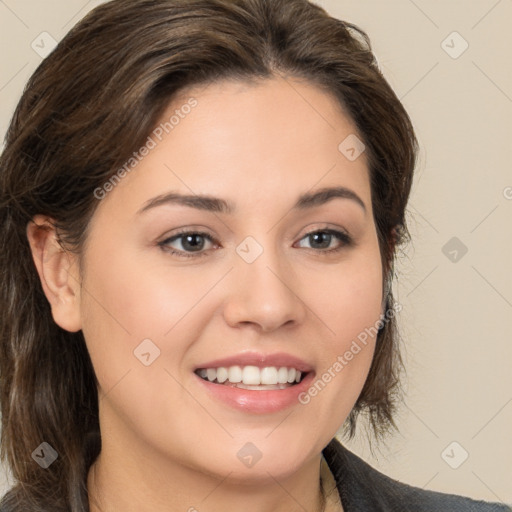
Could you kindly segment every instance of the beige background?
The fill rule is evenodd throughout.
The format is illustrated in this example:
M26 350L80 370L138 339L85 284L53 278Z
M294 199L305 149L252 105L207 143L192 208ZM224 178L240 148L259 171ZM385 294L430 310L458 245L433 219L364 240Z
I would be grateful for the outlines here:
M405 383L407 398L398 419L401 431L372 457L363 429L349 447L387 475L422 488L467 495L475 498L512 503L512 371L512 273L509 266L512 259L512 143L512 69L510 65L512 0L392 0L324 0L317 2L334 15L358 25L368 32L383 72L411 115L421 144L421 156L414 183L408 217L413 241L398 264L399 278L394 284L395 296L402 305L401 322L408 375ZM42 46L40 34L45 31L58 41L88 10L103 2L79 0L0 0L0 131L3 136L23 86L42 58L30 46L34 40ZM449 467L460 461L465 449L470 457L456 469ZM9 476L4 469L0 479L2 495ZM443 249L452 237L459 239ZM459 55L467 41L469 48ZM468 251L461 257L463 245Z

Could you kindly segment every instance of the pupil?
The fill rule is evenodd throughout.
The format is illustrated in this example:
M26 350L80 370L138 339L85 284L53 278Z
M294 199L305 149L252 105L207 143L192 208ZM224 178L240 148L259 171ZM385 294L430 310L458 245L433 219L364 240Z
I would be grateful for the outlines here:
M330 238L332 235L328 233L317 233L309 236L314 237L312 238L317 239L320 237L329 237L327 240L327 244L324 244L324 247L328 247L330 243Z
M185 245L189 245L190 248L198 250L202 249L202 248L204 244L204 240L203 239L203 243L194 243L194 241L197 242L197 237L201 238L201 235L195 234L193 235L187 235L185 238ZM192 241L192 242L189 241L193 240Z

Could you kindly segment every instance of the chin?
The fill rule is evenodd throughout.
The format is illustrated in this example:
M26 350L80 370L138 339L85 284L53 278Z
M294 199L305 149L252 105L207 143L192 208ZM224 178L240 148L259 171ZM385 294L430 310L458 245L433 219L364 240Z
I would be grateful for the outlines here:
M303 465L320 452L321 448L316 447L321 445L312 439L305 440L303 436L293 438L289 435L278 435L274 433L270 434L267 430L264 435L256 436L250 433L231 439L229 443L225 442L222 450L208 450L208 457L202 457L201 463L203 472L213 475L217 478L225 478L228 473L230 481L242 485L260 484L266 482L275 482L275 479L282 480L293 474Z

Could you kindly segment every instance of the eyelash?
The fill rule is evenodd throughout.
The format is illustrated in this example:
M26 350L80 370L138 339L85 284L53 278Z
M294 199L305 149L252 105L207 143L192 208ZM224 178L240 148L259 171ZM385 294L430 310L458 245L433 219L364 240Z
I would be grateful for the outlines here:
M167 244L184 237L186 235L198 235L206 238L214 244L218 242L207 233L198 231L188 231L184 230L158 243L158 244L164 251L176 256L186 258L200 257L206 255L206 251L203 251L195 253L187 253L184 251L179 251L167 248ZM341 231L330 229L321 229L319 230L312 231L303 236L301 240L315 234L323 233L333 235L343 243L340 246L333 249L324 250L320 249L310 249L324 255L328 255L336 253L349 246L353 245L353 239L346 233Z

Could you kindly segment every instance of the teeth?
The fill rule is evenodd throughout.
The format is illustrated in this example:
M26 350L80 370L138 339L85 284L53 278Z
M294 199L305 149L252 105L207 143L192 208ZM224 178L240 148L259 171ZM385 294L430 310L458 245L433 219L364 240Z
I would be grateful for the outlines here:
M228 368L228 378L229 382L233 383L237 383L242 382L242 370L240 366L233 366Z
M280 367L278 371L278 383L281 384L286 384L288 381L288 369L285 367Z
M243 367L237 366L201 369L197 371L198 375L204 379L211 382L216 381L219 383L241 383L240 387L251 386L245 389L253 389L257 386L273 386L277 389L287 388L286 384L291 384L300 382L302 373L294 368L280 367L267 367L261 368L249 365Z
M266 367L260 370L260 377L261 383L270 385L277 384L278 382L278 369L274 367Z
M221 367L217 369L216 373L216 377L219 383L222 383L228 380L228 376L229 376L227 368Z
M261 385L260 369L255 366L245 366L242 371L242 380L243 384L248 385Z

